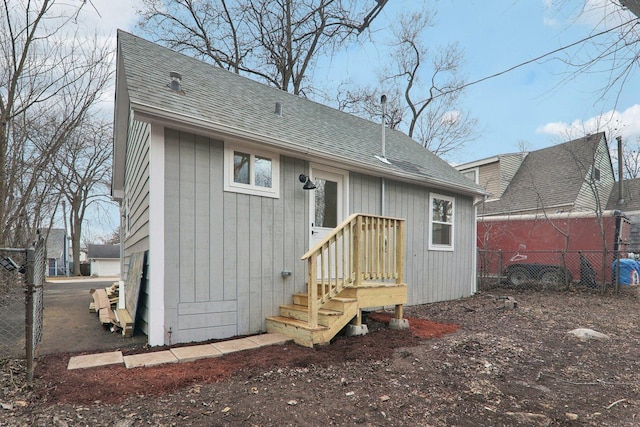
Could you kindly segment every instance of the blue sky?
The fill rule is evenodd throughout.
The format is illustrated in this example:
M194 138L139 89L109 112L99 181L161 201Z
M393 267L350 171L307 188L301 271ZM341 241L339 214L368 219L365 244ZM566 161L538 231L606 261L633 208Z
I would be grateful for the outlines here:
M560 61L547 58L467 88L460 107L478 119L479 138L448 158L451 163L463 163L499 154L519 151L522 142L529 151L541 148L592 132L618 127L618 131L607 135L611 143L619 131L625 140L636 141L640 134L640 72L634 72L622 91L611 91L603 96L602 89L608 78L607 73L572 74L570 69ZM603 15L612 10L601 7L609 0L439 0L426 3L437 9L434 27L427 29L425 36L431 48L457 41L465 54L463 72L468 82L484 78L579 40L606 28L601 22ZM376 79L375 69L386 60L382 46L354 45L331 61L325 61L313 76L329 91L345 80L374 83ZM85 9L88 26L111 38L115 47L115 30L119 28L137 33L135 9L138 0L92 0L102 17L98 17L89 7ZM420 2L405 0L390 0L371 27L380 36L396 18L398 11L415 9ZM613 125L604 129L594 126L602 115L613 120ZM592 45L586 43L566 51L571 54L578 52L589 53ZM113 92L109 92L104 99L107 110L113 101ZM583 8L591 12L585 15L577 16ZM626 20L633 16L627 13L620 18Z
M604 113L608 118L613 113L625 140L636 140L640 135L640 72L635 71L621 92L612 90L603 98L601 90L609 78L606 73L574 75L569 67L551 57L466 88L461 107L478 119L479 138L448 159L454 163L471 161L501 153L519 151L519 143L523 142L529 150L543 148L569 139L567 132L573 128L570 138L599 130L590 124ZM584 38L594 32L605 29L601 22L603 15L612 11L611 6L604 7L610 0L440 0L427 3L437 10L435 25L424 32L430 48L457 41L465 54L463 72L468 82L489 76ZM367 44L363 47L354 45L331 61L325 61L314 76L329 92L345 80L374 83L376 79L375 69L386 60L383 47ZM135 33L135 6L139 0L92 0L102 17L93 16L99 30L115 38L115 28L121 28ZM397 17L398 11L411 11L422 6L414 0L390 0L371 27L379 39L384 39L384 32ZM590 44L586 43L565 51L570 53L590 51ZM627 12L621 19L629 19L633 16ZM581 9L590 12L579 16ZM605 63L600 68L608 69Z
M635 72L622 91L611 91L604 96L602 90L609 77L606 73L574 74L573 69L550 57L469 87L465 91L462 107L478 119L480 137L447 159L454 163L468 162L497 154L518 151L521 141L531 151L600 130L593 126L603 114L623 124L620 128L625 139L634 140L640 135L640 73ZM430 46L441 46L456 40L465 53L464 75L469 83L500 72L587 37L593 32L604 29L599 23L605 10L598 3L604 2L565 1L559 2L526 0L498 1L442 0L432 3L437 9L434 27L428 29L425 34ZM386 60L381 49L369 45L366 50L353 48L348 53L335 58L319 77L336 86L346 77L358 82L372 77L370 72ZM387 25L393 18L398 9L411 10L417 7L413 1L391 0L376 24ZM585 43L565 51L569 54L592 51L590 43ZM593 12L579 18L577 13L584 7ZM607 70L607 63L598 68ZM612 140L617 135L607 136Z

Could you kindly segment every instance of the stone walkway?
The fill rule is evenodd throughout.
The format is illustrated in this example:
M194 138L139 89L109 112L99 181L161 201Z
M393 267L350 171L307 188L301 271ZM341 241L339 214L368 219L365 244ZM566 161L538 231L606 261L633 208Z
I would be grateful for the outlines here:
M68 365L68 370L104 366L124 363L126 368L147 367L170 363L182 363L204 358L217 357L234 352L267 346L283 344L292 340L280 334L274 333L268 333L234 340L224 341L212 344L205 344L172 348L167 350L123 356L122 351L117 351L70 357Z

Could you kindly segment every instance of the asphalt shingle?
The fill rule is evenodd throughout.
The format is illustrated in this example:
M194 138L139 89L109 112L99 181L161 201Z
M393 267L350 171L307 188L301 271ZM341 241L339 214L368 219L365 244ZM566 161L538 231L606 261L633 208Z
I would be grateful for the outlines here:
M414 177L424 185L435 184L472 194L483 194L484 190L466 178L447 163L401 132L386 129L386 156L392 165L381 163L373 155L381 155L381 125L283 91L176 52L125 32L119 31L120 66L123 67L131 108L188 119L191 123L201 123L203 127L222 128L254 140L302 151L312 155L348 165L355 165L376 171L378 175ZM181 93L169 89L169 72L181 73ZM275 114L276 101L282 106L282 115Z

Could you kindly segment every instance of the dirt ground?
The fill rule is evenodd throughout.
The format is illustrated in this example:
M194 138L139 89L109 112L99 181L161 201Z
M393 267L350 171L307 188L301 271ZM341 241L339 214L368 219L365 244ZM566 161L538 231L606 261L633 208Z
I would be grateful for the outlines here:
M258 426L342 425L387 426L500 426L504 425L557 426L640 426L640 302L636 290L625 290L619 296L577 292L517 292L506 290L480 293L470 298L406 308L405 313L411 324L411 331L388 330L385 312L368 315L369 335L350 338L338 337L332 344L309 349L290 344L248 351L189 363L128 370L121 366L65 371L70 354L45 355L38 361L33 386L25 385L22 365L8 360L2 367L0 426L223 426L227 425ZM567 333L577 328L587 328L606 334L609 338L581 339ZM504 308L507 295L517 300L516 308Z

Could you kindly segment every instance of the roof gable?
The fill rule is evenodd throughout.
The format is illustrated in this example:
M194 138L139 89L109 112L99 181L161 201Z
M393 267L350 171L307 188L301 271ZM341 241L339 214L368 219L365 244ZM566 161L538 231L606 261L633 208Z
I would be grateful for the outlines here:
M612 168L604 134L602 132L528 153L499 200L485 204L483 215L525 212L545 209L560 210L572 210L579 196L585 191L584 187L595 161L598 156L605 155L608 159L605 164L607 168L604 173L613 176ZM603 145L607 154L602 154Z
M379 176L397 176L424 185L433 185L475 195L484 194L482 188L471 182L447 163L401 132L385 129L386 156L392 164L384 164L373 156L381 154L381 125L263 84L168 49L122 31L118 31L118 85L116 99L129 101L116 104L116 117L124 118L115 126L121 130L125 125L123 108L131 109L141 117L146 114L170 122L189 124L232 138L242 138L310 157L348 166L355 166ZM171 72L182 74L181 93L175 92L168 87ZM115 161L125 161L117 155L124 152L121 138L116 141ZM281 114L275 114L276 102L281 105ZM113 182L116 186L122 181L113 177Z

